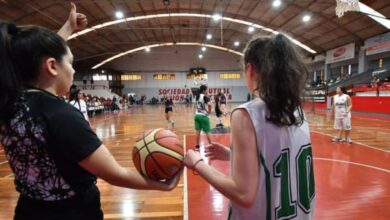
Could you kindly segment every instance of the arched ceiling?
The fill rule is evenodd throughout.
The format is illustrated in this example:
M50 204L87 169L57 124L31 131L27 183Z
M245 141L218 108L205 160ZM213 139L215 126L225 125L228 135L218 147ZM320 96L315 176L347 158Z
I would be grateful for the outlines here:
M272 6L273 0L142 0L80 0L75 1L79 11L87 15L90 27L107 22L116 20L115 12L119 10L123 12L125 18L149 15L172 13L193 13L207 15L218 13L225 17L237 19L260 25L281 32L285 32L298 41L319 53L352 42L362 45L365 39L388 31L385 27L360 12L349 12L339 19L335 14L335 8L336 4L334 0L282 0L282 5L277 8ZM76 65L82 68L89 68L112 56L137 48L148 45L172 42L194 42L211 44L228 48L237 51L242 51L246 43L256 34L270 35L270 32L258 28L252 33L248 33L248 26L225 20L216 22L212 19L199 17L165 17L123 22L115 25L107 26L70 40L69 43L75 56ZM62 0L32 0L28 1L20 0L0 0L0 19L13 21L17 24L34 24L44 26L53 30L58 30L66 19L69 11L69 3ZM390 18L390 1L378 0L363 0L362 2ZM311 20L306 23L302 22L302 17L306 14L311 15ZM209 41L205 37L208 32L214 37ZM241 45L237 47L232 44L236 41L240 41ZM303 50L308 55L312 54Z

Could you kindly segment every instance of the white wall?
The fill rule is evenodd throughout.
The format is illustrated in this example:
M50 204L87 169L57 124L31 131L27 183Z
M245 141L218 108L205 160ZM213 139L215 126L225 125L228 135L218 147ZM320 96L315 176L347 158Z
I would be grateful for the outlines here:
M200 46L172 46L170 47L165 47L151 48L150 53L142 51L131 54L113 61L105 65L104 68L110 68L127 72L140 71L144 72L153 71L189 71L190 68L195 67L202 67L206 68L208 72L215 70L237 70L242 69L241 60L241 56L231 53L211 48L207 48L206 52L203 52L203 59L199 59L198 56L201 53Z
M199 85L194 85L194 80L187 80L186 76L190 68L197 67L201 67L205 68L208 75L208 88L223 88L228 91L233 96L231 101L238 102L246 101L248 92L245 84L243 80L243 75L241 74L241 79L220 79L219 76L220 73L242 73L241 56L231 53L215 49L209 48L203 53L200 46L172 46L170 47L165 47L151 48L151 52L140 51L115 60L103 66L105 68L118 70L126 74L138 74L142 75L142 80L134 81L121 81L124 86L122 94L135 93L140 96L146 95L148 100L154 96L160 96L159 89L171 89L165 90L173 93L186 88L190 89L195 87L199 88ZM176 74L176 80L153 80L153 74ZM186 95L178 94L168 94L180 100ZM201 52L203 55L203 59L199 59L198 56ZM213 94L215 90L210 90Z
M156 73L138 73L142 75L142 80L132 81L122 81L122 84L126 87L121 91L125 94L131 93L135 93L140 96L146 95L148 100L154 96L159 97L166 95L172 95L174 99L180 99L175 101L179 101L186 95L182 95L182 90L184 89L199 88L200 85L195 85L193 80L186 80L186 73L174 72L169 72L169 74L176 74L176 80L154 80L152 76ZM210 89L210 94L212 95L218 91L217 88L221 88L223 93L224 92L231 94L232 98L231 102L241 102L246 101L248 92L241 72L241 79L220 79L219 76L220 73L240 73L238 72L232 72L224 71L222 72L214 72L208 73L208 84L207 84ZM160 89L165 89L165 91L169 91L169 94L162 94ZM180 88L180 92L178 91Z
M191 93L190 88L178 87L173 87L169 88L123 88L123 94L134 93L138 95L139 97L144 96L148 97L145 99L150 100L153 96L159 99L164 96L168 96L169 98L173 98L175 102L184 102L184 99L187 93ZM216 92L221 91L221 92L225 91L232 97L227 102L244 102L247 100L247 96L249 92L247 87L209 87L209 91L211 91L211 96L215 94ZM184 95L181 91L185 91ZM180 90L180 92L177 91Z

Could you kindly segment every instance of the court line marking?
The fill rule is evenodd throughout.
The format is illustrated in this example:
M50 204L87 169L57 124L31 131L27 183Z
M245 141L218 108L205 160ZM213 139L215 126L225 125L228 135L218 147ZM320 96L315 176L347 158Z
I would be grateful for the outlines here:
M352 141L353 145L354 143L361 146L373 149L387 153L390 153L390 151L387 151L382 149L376 148L360 142L354 141ZM309 132L315 133L326 136L331 137L335 137L332 135L321 132L317 131L311 131Z
M372 120L379 121L383 121L383 119L388 120L389 118L385 116L377 116L381 119L375 118L371 118L375 116L368 116L366 117L358 114L362 114L361 113L355 112L351 112L352 114L352 119L356 118L361 119ZM326 110L322 110L320 108L320 111L324 111L322 112L326 114L324 115L326 116L328 111ZM317 115L315 111L313 114L316 115ZM319 110L319 109L316 109L316 111ZM322 113L320 113L321 114L322 116ZM357 113L358 115L356 115Z
M374 169L388 173L390 173L390 170L385 169L369 165L365 164L359 163L348 161L334 159L326 158L321 158L315 157L312 159L317 160L330 161L335 162L346 163L369 168Z
M96 125L100 123L110 119L115 118L115 116L118 116L114 114L112 115L109 116L109 117L97 120L97 121L90 122L92 126L93 125Z
M8 163L8 160L2 162L0 162L0 165L7 163Z
M187 168L185 168L183 176L184 184L184 193L183 200L184 198L183 211L183 220L188 220L188 189L187 172ZM186 135L183 135L183 142L184 154L186 151Z

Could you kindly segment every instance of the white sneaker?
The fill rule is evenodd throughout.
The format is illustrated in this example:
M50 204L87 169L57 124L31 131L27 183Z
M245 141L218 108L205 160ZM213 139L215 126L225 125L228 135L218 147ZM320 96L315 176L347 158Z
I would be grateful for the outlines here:
M332 141L335 142L341 142L343 140L341 138L337 137L335 138L333 138Z
M351 138L346 138L346 143L350 143L348 144L352 143L352 142Z

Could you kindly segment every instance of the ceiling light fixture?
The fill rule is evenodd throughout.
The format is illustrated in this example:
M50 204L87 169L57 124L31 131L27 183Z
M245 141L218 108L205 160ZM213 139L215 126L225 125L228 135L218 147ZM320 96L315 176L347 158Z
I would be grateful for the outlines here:
M120 19L124 17L124 16L123 12L119 11L118 10L115 14L116 18Z
M272 4L274 8L275 7L276 8L280 6L282 2L279 0L274 0Z
M170 4L170 0L163 0L163 4L166 6L169 6Z
M309 15L305 15L302 17L302 21L306 23L307 22L311 20L311 16Z
M216 13L216 14L213 15L213 20L215 21L219 21L221 19L221 15Z

